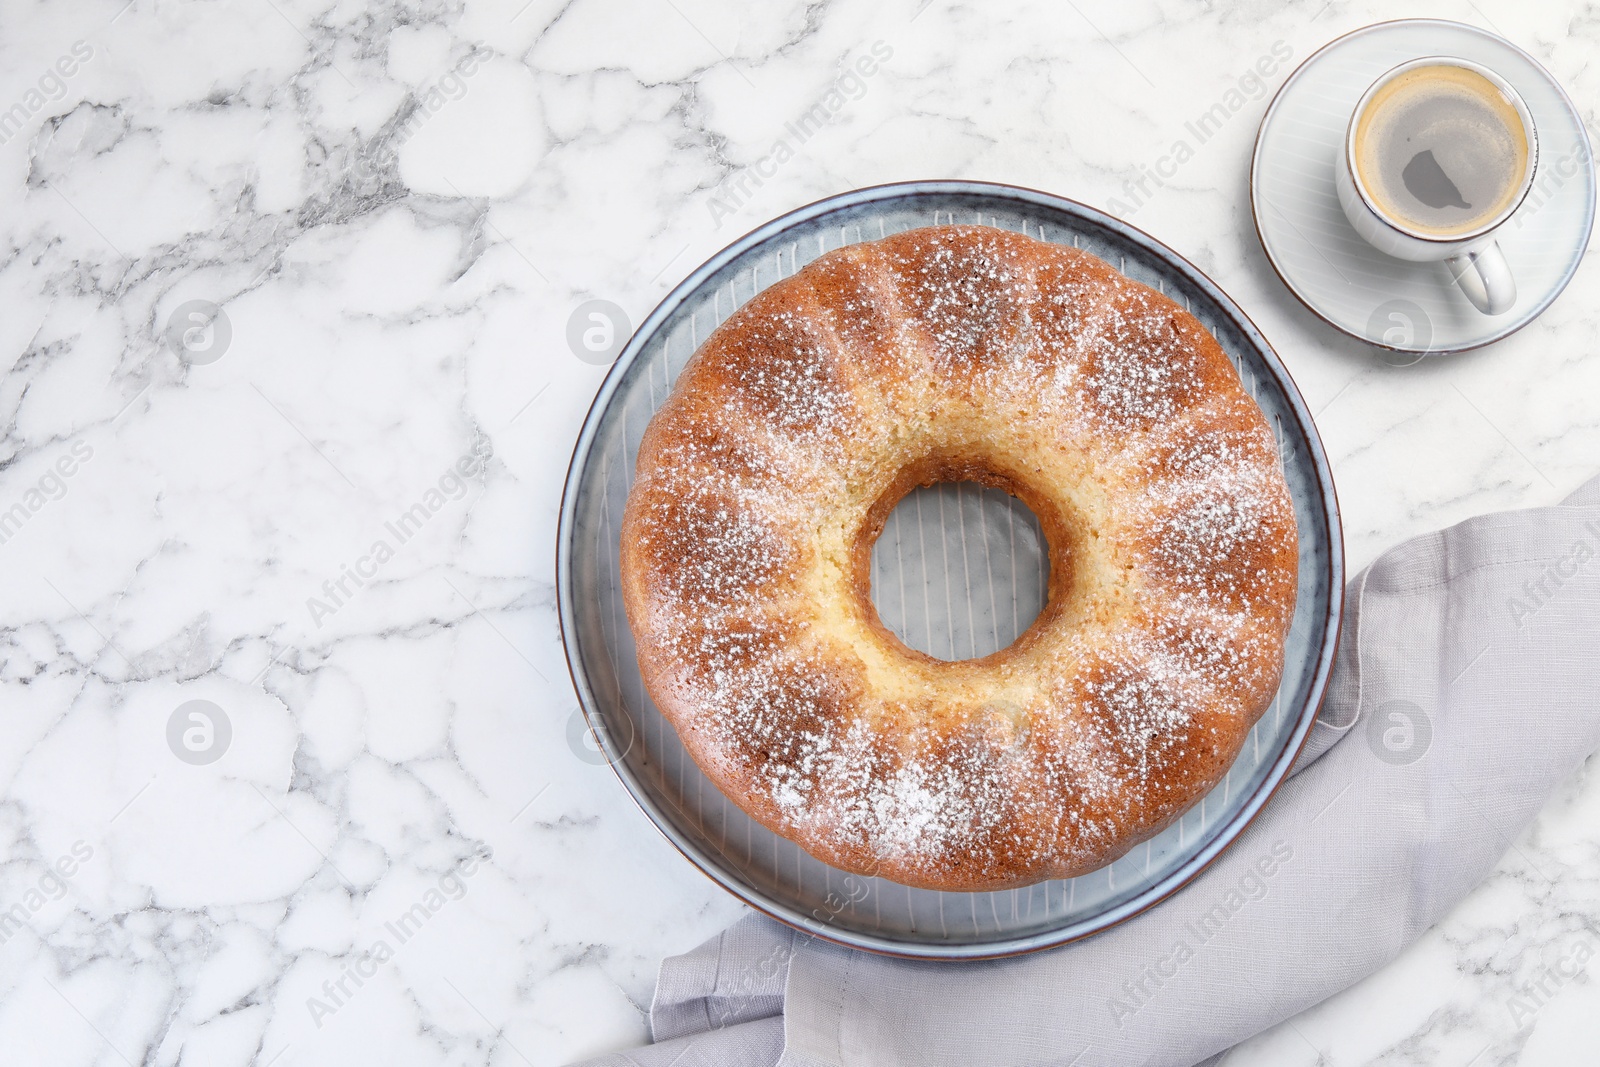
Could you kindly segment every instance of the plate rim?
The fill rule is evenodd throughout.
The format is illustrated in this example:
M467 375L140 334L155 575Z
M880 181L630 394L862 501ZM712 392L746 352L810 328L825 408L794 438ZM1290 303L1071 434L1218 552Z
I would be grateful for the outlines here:
M1541 317L1566 290L1578 272L1592 239L1600 184L1593 160L1594 149L1587 128L1564 86L1536 57L1500 34L1456 20L1433 18L1404 18L1379 21L1352 29L1323 44L1303 60L1276 91L1260 121L1253 144L1249 172L1249 196L1252 224L1267 263L1287 291L1319 321L1346 336L1383 351L1422 356L1459 354L1492 345L1519 332ZM1559 282L1551 287L1540 303L1514 323L1482 340L1448 347L1395 346L1377 341L1335 322L1290 280L1274 255L1262 229L1258 189L1262 142L1268 125L1289 88L1324 53L1356 37L1379 33L1399 26L1419 26L1444 26L1474 32L1522 56L1544 75L1572 117L1585 144L1590 161L1589 197L1586 214L1588 232L1578 253Z
M568 670L585 721L616 777L637 807L675 849L706 876L749 907L805 935L848 948L908 959L968 961L1013 957L1069 943L1117 926L1174 895L1201 873L1243 834L1283 783L1305 745L1327 693L1336 656L1345 598L1345 549L1342 519L1330 463L1306 401L1280 357L1253 321L1212 279L1182 256L1138 227L1079 201L1019 185L959 179L900 181L859 188L813 201L755 227L714 254L669 291L632 334L608 370L586 412L563 483L555 550L555 590L559 629ZM603 414L630 368L659 328L703 282L751 248L792 227L842 209L907 197L951 195L982 197L1062 211L1139 246L1206 294L1260 356L1286 398L1310 457L1325 518L1329 596L1321 648L1317 650L1308 693L1291 737L1254 793L1222 827L1213 840L1140 893L1091 918L1023 936L964 943L909 941L876 936L819 922L763 895L756 887L735 878L677 830L644 796L642 788L608 734L577 648L577 622L572 591L572 560L577 495Z

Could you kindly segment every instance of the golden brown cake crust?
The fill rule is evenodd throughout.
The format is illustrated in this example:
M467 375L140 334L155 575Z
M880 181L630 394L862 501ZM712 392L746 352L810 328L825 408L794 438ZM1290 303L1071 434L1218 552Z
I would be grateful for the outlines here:
M749 815L829 865L914 886L975 892L1079 875L1108 863L1167 826L1221 779L1277 690L1296 590L1297 530L1273 435L1217 342L1184 309L1084 252L985 227L944 225L834 250L741 306L697 351L643 437L622 528L623 592L645 686L704 773ZM1047 608L1012 646L980 659L947 663L908 648L881 624L869 598L869 550L892 506L919 483L976 479L1018 495L1040 518L1050 550Z

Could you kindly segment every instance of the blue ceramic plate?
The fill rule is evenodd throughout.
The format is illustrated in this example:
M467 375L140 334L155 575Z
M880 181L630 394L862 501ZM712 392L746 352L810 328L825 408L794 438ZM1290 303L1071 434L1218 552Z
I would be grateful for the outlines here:
M692 273L643 322L605 378L578 439L565 488L557 546L557 589L563 638L577 695L603 752L643 812L691 862L750 906L802 930L843 945L911 957L971 960L1033 951L1093 934L1143 911L1185 885L1240 834L1283 780L1311 727L1331 669L1342 601L1343 545L1330 468L1308 410L1278 357L1233 301L1189 263L1139 230L1079 203L1036 191L978 182L933 181L856 190L803 208L747 234ZM852 875L828 867L747 817L705 778L643 690L618 584L619 528L641 434L693 351L720 322L757 292L838 246L937 223L981 223L1081 248L1186 306L1221 341L1276 433L1300 529L1299 594L1280 691L1223 782L1169 829L1116 862L1088 875L1003 892L943 893ZM926 509L932 521L965 521L1005 511L1004 494L949 509ZM948 621L971 632L974 619Z

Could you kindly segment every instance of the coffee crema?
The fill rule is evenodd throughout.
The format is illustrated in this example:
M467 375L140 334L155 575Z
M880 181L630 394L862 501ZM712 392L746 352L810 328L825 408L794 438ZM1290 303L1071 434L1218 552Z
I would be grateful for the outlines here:
M1353 145L1355 169L1373 206L1401 228L1429 236L1456 237L1492 223L1516 202L1528 167L1530 147L1520 114L1497 85L1472 69L1442 63L1406 70L1378 89L1358 118Z

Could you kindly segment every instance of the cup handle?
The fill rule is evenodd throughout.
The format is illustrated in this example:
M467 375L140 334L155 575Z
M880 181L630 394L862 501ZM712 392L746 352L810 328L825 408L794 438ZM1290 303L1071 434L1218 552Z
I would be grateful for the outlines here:
M1448 258L1446 262L1454 279L1468 299L1480 312L1490 315L1498 315L1509 311L1516 302L1516 287L1514 279L1498 243L1494 242L1479 250L1465 252Z

